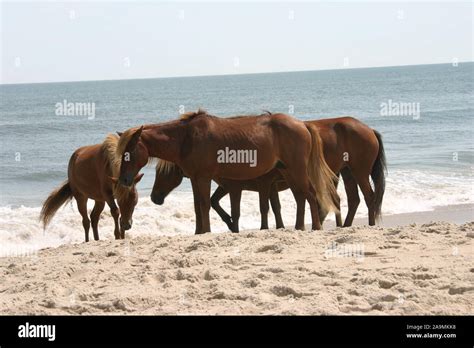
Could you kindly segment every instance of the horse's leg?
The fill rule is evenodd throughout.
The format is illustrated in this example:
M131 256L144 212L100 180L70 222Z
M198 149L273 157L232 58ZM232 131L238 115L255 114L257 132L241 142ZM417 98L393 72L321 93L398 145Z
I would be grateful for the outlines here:
M352 225L354 217L356 213L360 200L357 183L351 172L349 168L346 167L341 170L341 173L343 180L347 197L348 205L348 212L344 223L344 227L348 227Z
M359 171L355 170L354 169L353 173L362 192L364 196L365 201L368 208L368 215L369 225L371 226L375 225L375 210L373 205L374 193L370 184L368 172L364 174Z
M294 188L292 188L292 192L294 196L297 205L297 209L295 227L296 230L305 230L304 220L305 210L305 205L306 201L304 192L298 190Z
M337 195L335 205L338 210L335 214L336 226L338 227L342 227L341 206L340 208L340 199L339 195ZM334 180L334 185L337 191L339 180L339 174L337 174L337 178L335 179Z
M78 210L82 217L82 222L85 233L85 242L89 242L89 237L90 221L87 212L87 197L81 194L77 194L73 197L75 197L77 204Z
M319 214L320 208L320 206L317 200L316 195L316 191L313 185L308 181L309 189L307 193L307 199L310 206L311 215L312 221L312 230L320 230L322 225L321 219Z
M232 221L230 215L221 207L219 203L222 198L228 193L222 186L218 186L218 187L214 192L211 198L211 204L212 208L216 211L221 218L226 224L231 232L232 230Z
M305 230L304 220L305 210L305 205L306 201L304 192L299 191L292 188L292 192L294 196L297 206L297 212L296 216L295 229L298 230Z
M261 222L261 230L268 229L268 223L269 201L269 195L270 197L269 189L266 187L262 187L259 191L259 202L260 206Z
M107 201L107 205L108 204L110 208L111 214L114 220L114 233L115 239L121 239L121 233L119 223L119 217L120 213L119 209L116 204L114 199L110 197Z
M301 180L300 182L292 173L287 170L281 170L281 174L285 179L289 186L294 196L297 206L295 229L300 230L305 230L304 220L305 210L306 194L304 189L301 184ZM302 172L306 174L306 169ZM301 172L303 171L296 171L296 173ZM319 218L318 221L319 224Z
M210 223L210 197L211 179L203 178L198 178L196 182L199 194L199 202L201 214L202 233L211 232Z
M196 220L195 234L199 234L203 233L202 230L202 222L200 206L200 200L199 191L196 183L192 180L191 181L193 191L194 205Z
M102 211L103 211L105 204L105 202L95 201L95 204L90 216L91 223L94 237L94 240L99 240L98 227L98 222Z
M319 204L316 198L316 192L314 187L310 181L309 177L306 175L307 171L306 169L302 169L287 173L286 180L291 189L297 204L297 214L295 226L295 229L301 230L305 229L304 221L305 211L305 204L307 199L310 207L312 222L312 230L321 230L321 224L319 214Z
M229 190L230 195L231 207L232 222L232 226L231 231L235 233L239 233L239 226L240 210L241 196L242 190L240 189L234 189L230 191Z
M277 185L272 185L272 187L270 193L270 201L275 218L276 222L276 227L277 229L282 228L284 228L284 224L282 220L281 211L281 206L279 198L278 190Z

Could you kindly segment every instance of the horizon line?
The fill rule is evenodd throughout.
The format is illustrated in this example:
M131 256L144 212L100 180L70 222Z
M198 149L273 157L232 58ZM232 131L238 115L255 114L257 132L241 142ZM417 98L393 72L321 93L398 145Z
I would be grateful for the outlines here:
M0 86L22 85L39 84L48 84L69 83L92 82L102 82L125 81L145 80L160 79L186 78L209 77L234 76L251 75L280 73L291 73L308 72L329 71L348 70L369 69L391 68L402 67L411 67L416 66L453 64L453 62L447 62L443 63L412 64L398 65L379 66L357 67L352 67L354 68L347 67L324 69L313 69L295 70L275 71L261 72L239 73L210 74L196 75L167 76L157 77L144 77L120 79L87 80L58 81L40 82L29 82L7 83L0 83ZM471 61L467 61L457 62L457 64L474 63L472 59Z

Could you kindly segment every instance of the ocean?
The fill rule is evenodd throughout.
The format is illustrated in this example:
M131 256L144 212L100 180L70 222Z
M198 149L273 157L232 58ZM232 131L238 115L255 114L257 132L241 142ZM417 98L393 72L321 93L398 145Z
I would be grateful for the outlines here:
M406 212L428 211L440 206L473 203L474 145L473 135L474 93L474 63L459 63L456 67L451 64L239 75L128 80L8 85L0 85L0 244L5 251L21 245L29 249L83 241L81 219L74 204L59 210L49 230L43 231L37 220L41 203L54 188L67 178L67 165L72 152L80 146L102 142L106 134L146 123L157 123L177 118L180 112L195 110L200 107L217 116L256 114L266 111L289 113L302 120L308 120L347 115L354 116L380 132L383 136L388 164L387 188L382 213L388 215ZM190 184L186 179L177 192L172 193L162 207L153 205L149 199L154 177L153 167L148 167L139 185L140 201L137 207L131 235L137 230L158 234L194 233L194 217ZM241 228L258 228L260 223L257 200L255 193L246 193L243 197ZM93 114L67 113L61 105L85 103L92 107ZM106 207L100 224L101 234L108 238L112 236L112 221ZM294 224L293 200L287 191L282 199L287 206L285 222L289 227ZM213 214L213 231L226 231L226 226ZM357 217L367 216L367 208L361 203ZM345 207L345 196L340 186L343 203Z

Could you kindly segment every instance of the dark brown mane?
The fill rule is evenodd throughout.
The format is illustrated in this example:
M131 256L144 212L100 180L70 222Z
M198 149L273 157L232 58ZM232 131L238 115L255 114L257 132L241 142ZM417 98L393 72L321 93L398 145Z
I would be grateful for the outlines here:
M209 115L206 110L200 108L196 111L189 112L182 114L181 113L180 119L183 120L189 120L201 115Z
M193 111L185 113L180 115L180 119L183 120L190 120L198 116L203 115L211 117L218 117L216 116L209 115L207 111L201 108L200 107L197 111ZM270 111L266 110L262 110L265 111L261 114L241 115L237 116L223 117L221 118L230 119L236 119L248 117L255 117L267 115L273 115Z

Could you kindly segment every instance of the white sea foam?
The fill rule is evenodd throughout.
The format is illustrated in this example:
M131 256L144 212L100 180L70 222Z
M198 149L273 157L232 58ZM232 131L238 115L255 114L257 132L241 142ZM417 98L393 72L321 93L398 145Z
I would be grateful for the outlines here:
M30 256L36 250L47 247L54 247L67 243L80 243L85 240L81 220L74 202L60 209L47 230L43 231L38 219L40 208L22 207L18 208L0 207L0 256ZM383 215L389 215L401 213L433 210L435 207L458 204L474 203L474 190L472 177L446 176L418 171L398 170L391 172L387 180L387 187L383 207ZM160 206L154 205L148 197L141 197L135 211L132 230L127 231L127 238L142 235L161 235L194 234L195 223L193 199L191 192L174 191L167 197L164 205ZM254 192L244 192L242 196L240 230L260 228L260 218L258 194ZM283 220L286 226L292 226L295 221L296 205L290 190L280 193ZM106 205L99 224L100 239L113 238L113 220ZM211 224L213 232L225 232L228 228L211 208ZM361 193L361 201L356 217L366 217L368 212ZM343 218L347 212L346 197L341 184L338 190L341 195ZM229 199L225 197L221 202L224 209L230 213ZM270 211L269 218L269 226L274 227L274 217ZM307 204L306 223L312 222ZM93 207L93 202L89 201L89 209ZM329 220L334 220L334 216L330 213ZM92 240L92 230L90 236Z

